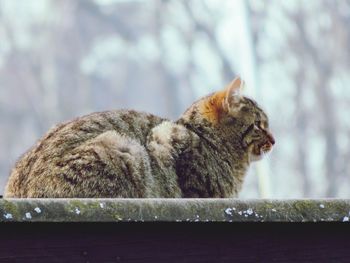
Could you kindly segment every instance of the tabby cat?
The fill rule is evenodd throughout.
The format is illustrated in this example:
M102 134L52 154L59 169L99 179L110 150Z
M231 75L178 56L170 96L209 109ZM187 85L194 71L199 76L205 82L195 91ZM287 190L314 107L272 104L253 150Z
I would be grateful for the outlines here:
M34 198L103 198L110 197L133 198L151 198L155 197L172 198L213 198L236 197L240 190L249 164L253 161L261 159L264 154L270 151L274 143L274 139L269 130L267 116L254 101L240 94L243 83L240 78L235 78L225 89L209 95L197 101L176 121L170 121L150 114L129 110L121 110L93 113L56 126L52 129L18 161L12 171L5 190L5 197Z

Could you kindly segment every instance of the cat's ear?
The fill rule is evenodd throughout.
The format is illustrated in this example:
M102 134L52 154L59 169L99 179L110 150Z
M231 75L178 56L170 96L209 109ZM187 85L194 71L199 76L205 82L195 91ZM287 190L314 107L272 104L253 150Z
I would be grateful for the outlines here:
M236 77L235 79L231 81L231 83L226 86L225 91L225 99L223 102L223 108L227 111L234 110L239 103L240 100L242 95L242 91L245 85L244 81L239 77Z
M235 108L238 108L238 104L241 97L241 91L245 83L238 77L229 84L222 90L214 93L210 96L205 99L200 105L199 109L202 114L206 119L215 124L218 123L221 117L229 112L233 112Z

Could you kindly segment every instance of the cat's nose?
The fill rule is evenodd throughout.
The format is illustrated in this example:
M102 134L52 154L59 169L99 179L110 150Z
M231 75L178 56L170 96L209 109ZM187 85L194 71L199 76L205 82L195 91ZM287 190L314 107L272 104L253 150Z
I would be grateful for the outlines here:
M275 140L271 133L268 133L268 138L271 144L274 145L275 144Z

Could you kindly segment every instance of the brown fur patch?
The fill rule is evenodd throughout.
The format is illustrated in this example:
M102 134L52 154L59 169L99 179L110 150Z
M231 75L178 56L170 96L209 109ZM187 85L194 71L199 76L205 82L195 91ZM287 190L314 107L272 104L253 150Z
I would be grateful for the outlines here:
M222 115L225 112L224 107L224 103L226 96L226 90L222 90L213 94L213 95L206 98L200 103L198 109L202 116L210 122L214 124L218 123Z

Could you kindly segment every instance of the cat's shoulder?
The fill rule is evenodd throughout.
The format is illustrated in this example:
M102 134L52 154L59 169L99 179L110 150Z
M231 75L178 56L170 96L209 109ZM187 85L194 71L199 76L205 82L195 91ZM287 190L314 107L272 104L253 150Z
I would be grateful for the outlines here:
M150 141L154 141L160 144L183 144L189 141L189 140L194 141L198 141L199 137L194 133L183 125L171 121L165 120L160 123L160 124L155 126L151 131L151 133L149 139Z

